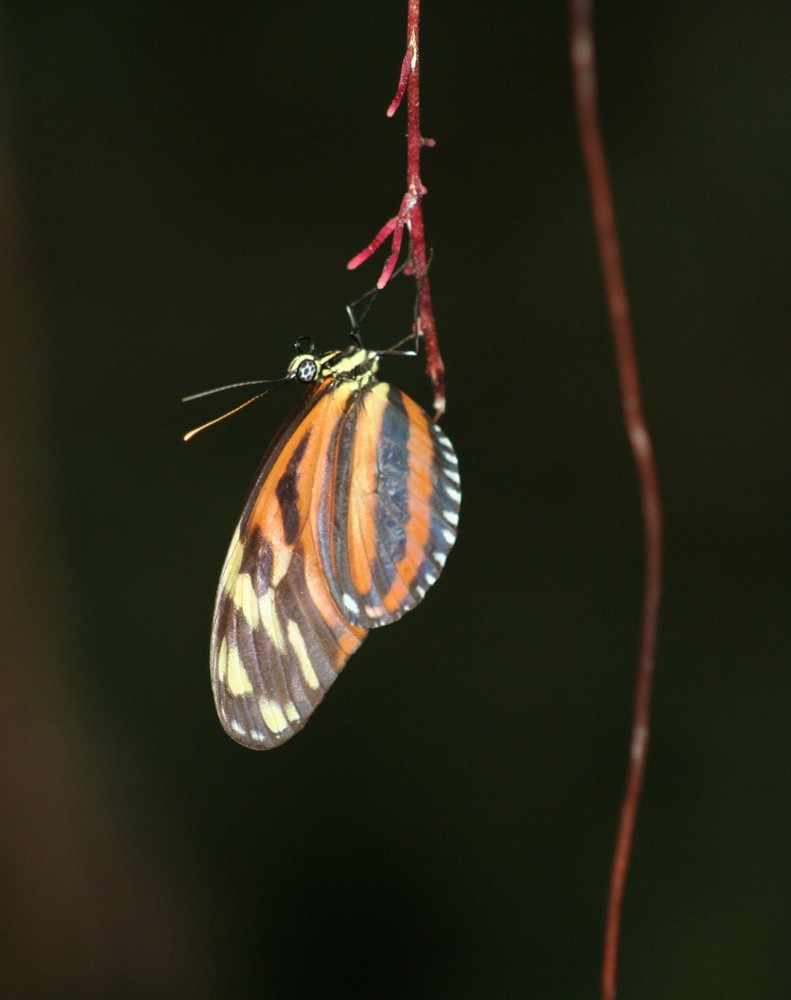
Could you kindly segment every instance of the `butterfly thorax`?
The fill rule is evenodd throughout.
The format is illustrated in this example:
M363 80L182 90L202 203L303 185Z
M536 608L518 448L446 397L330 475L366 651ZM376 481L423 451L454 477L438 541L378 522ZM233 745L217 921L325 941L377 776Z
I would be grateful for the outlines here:
M379 354L354 345L344 350L334 350L321 355L310 353L298 354L290 363L288 373L296 376L298 380L307 383L322 381L329 378L340 381L357 383L357 389L365 388L375 377L379 363Z

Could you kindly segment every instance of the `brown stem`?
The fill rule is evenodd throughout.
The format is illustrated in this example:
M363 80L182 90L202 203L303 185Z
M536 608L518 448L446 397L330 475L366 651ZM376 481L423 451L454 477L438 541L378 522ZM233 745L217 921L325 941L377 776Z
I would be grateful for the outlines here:
M657 469L652 443L643 413L638 371L606 158L598 118L595 55L592 21L592 0L570 0L571 32L571 60L579 136L589 184L619 379L624 421L639 479L644 534L645 562L641 630L634 701L628 773L617 834L610 879L601 978L602 1000L615 1000L620 931L625 885L629 866L649 744L651 695L655 660L662 581L662 511Z

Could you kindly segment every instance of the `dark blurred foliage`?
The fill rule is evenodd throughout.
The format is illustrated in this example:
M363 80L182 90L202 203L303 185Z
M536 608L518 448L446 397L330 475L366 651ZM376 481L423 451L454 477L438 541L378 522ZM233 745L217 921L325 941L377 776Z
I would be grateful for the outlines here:
M635 477L624 434L570 90L564 3L426 4L422 27L424 132L439 143L423 157L435 308L449 379L445 428L459 452L465 490L460 537L441 582L414 615L368 638L303 734L274 754L243 751L220 731L208 690L208 629L218 571L260 454L295 397L288 387L186 447L180 433L218 412L223 400L181 405L181 395L237 379L279 376L299 335L331 348L348 335L344 306L374 283L381 260L350 276L343 265L396 209L404 187L404 118L385 119L403 52L405 3L11 2L2 5L3 235L3 665L4 923L0 988L10 996L360 998L596 996L606 882L625 769L640 599L642 547ZM650 763L624 917L621 996L651 998L787 998L791 992L789 565L789 237L791 233L791 13L787 3L635 4L617 0L599 10L600 92L649 421L655 437L666 506L667 570ZM412 316L408 281L379 298L364 330L368 345L385 346L402 335ZM420 363L393 359L384 374L430 404Z

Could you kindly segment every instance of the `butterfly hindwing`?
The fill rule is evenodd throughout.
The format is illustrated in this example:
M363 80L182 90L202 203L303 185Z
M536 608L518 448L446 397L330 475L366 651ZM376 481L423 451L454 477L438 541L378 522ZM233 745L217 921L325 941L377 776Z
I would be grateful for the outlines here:
M327 575L334 598L350 622L366 629L392 623L417 604L439 575L456 536L460 498L457 461L450 442L416 403L400 390L385 383L373 382L361 391L344 426L335 495L319 505L323 529L331 540L331 573Z

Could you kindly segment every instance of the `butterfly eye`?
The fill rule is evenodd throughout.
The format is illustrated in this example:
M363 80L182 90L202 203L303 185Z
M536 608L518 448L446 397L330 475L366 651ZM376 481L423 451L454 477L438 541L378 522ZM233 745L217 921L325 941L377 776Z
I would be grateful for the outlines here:
M299 381L307 383L314 382L318 376L319 368L317 362L312 358L306 357L300 361L296 369L296 374Z

